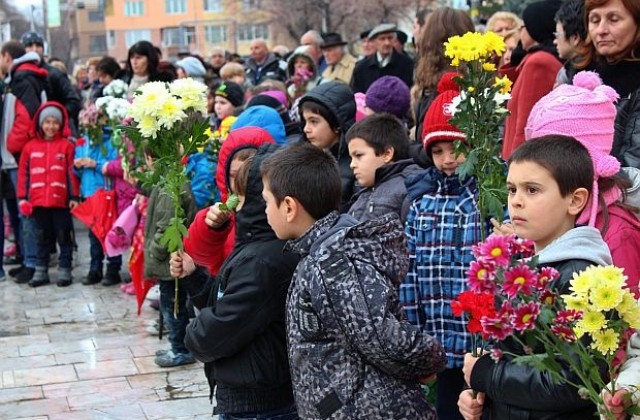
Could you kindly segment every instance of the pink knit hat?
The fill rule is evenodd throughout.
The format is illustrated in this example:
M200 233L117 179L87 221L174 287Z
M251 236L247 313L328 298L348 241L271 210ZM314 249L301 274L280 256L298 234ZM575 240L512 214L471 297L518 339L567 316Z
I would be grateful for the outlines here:
M578 218L577 223L582 224L588 222L588 226L594 226L598 208L598 179L615 176L619 171L621 166L618 160L610 155L614 137L614 125L616 110L614 103L619 97L614 89L604 84L596 72L582 71L574 76L573 85L565 84L558 87L538 101L530 113L525 131L525 140L553 134L575 137L588 151L593 162L594 176L592 194L589 202ZM602 194L607 206L619 199L621 193L619 189L615 188Z
M356 112L355 121L357 122L361 120L367 116L367 115L364 110L366 106L366 94L364 93L358 92L354 94L354 96L356 104Z

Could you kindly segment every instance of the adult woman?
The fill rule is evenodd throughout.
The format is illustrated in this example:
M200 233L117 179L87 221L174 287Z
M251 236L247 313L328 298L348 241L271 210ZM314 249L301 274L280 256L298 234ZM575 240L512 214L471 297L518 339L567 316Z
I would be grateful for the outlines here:
M443 44L449 37L463 34L470 31L474 31L474 24L466 11L444 7L436 10L428 15L418 43L418 54L414 85L411 90L412 108L416 125L414 138L421 146L422 124L423 120L429 106L438 93L436 87L439 80L445 72L455 70L450 65L450 60L444 56L444 49Z
M523 23L521 19L515 14L510 12L504 11L498 11L493 14L488 20L486 26L486 30L494 32L504 37L508 33L512 31L517 30L521 27Z
M613 87L620 96L617 106L616 129L613 147L611 154L620 160L623 166L640 168L640 125L636 121L640 115L640 3L636 0L585 0L585 13L588 32L584 46L580 53L583 59L576 64L577 70L585 69L597 71L605 84Z
M128 57L126 69L127 77L129 85L128 96L131 97L137 89L147 82L159 80L158 68L159 62L159 56L154 46L149 41L139 41L130 47L128 53Z

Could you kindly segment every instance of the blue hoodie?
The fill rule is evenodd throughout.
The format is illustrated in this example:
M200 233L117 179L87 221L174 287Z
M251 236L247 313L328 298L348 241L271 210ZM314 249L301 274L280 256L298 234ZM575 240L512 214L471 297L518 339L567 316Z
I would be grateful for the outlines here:
M232 131L239 128L253 126L261 128L267 131L275 141L276 143L281 145L286 144L286 134L283 122L279 114L274 109L264 105L256 105L248 108L241 113L233 124L231 128Z

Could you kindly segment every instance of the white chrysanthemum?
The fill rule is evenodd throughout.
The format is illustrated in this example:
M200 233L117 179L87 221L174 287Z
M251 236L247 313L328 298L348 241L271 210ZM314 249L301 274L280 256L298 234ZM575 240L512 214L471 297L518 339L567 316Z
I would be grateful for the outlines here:
M170 99L165 101L161 109L157 113L158 124L167 129L171 129L175 123L181 120L186 117L186 115L181 106L181 103L179 99L175 97L171 97Z
M182 79L178 79L171 83L169 87L171 94L180 98L181 99L181 103L180 107L185 110L190 108L196 111L206 114L206 105L207 87L202 83L189 78L184 78Z
M460 103L464 100L466 96L465 92L461 92L460 94L452 99L451 103L447 105L447 107L446 112L450 115L455 115L455 113L459 111L459 107Z
M113 98L109 96L105 96L97 99L96 99L95 103L96 107L103 110L108 108L109 104Z
M498 92L497 92L494 97L494 101L499 105L501 105L505 103L512 98L510 93L505 93L505 94Z
M122 121L128 114L130 106L130 102L123 98L114 98L107 104L106 110L108 117L112 120Z
M164 107L165 102L173 99L164 82L149 82L140 87L139 92L134 98L130 110L130 114L137 122L144 116L156 116L159 111Z
M117 79L111 81L103 90L103 94L106 96L110 96L116 98L124 98L126 94L128 89L128 85L122 80Z
M140 133L143 137L150 138L156 138L157 133L160 126L157 121L155 117L146 115L148 116L143 116L138 122L138 129Z

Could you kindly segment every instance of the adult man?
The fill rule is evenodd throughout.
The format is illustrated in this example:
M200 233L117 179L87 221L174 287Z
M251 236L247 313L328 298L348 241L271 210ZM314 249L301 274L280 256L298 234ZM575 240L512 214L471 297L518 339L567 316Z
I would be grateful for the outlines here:
M327 64L323 55L322 48L324 42L323 38L319 32L314 30L311 30L304 33L300 39L300 45L308 47L307 54L309 55L315 60L318 71L318 74L322 74L322 72L327 68Z
M216 78L220 77L219 73L221 68L226 62L226 53L224 49L220 48L214 48L211 52L211 56L209 62L211 66L213 76Z
M413 70L414 64L411 58L394 50L393 45L397 36L396 30L396 26L392 24L382 24L375 27L369 34L369 39L375 44L376 52L359 61L356 65L351 83L352 89L354 92L365 92L374 81L383 76L390 75L398 77L410 87L413 82Z
M283 81L286 79L286 63L282 61L272 53L270 53L267 47L266 41L262 39L254 39L250 45L250 56L245 65L247 78L252 85L256 86L261 83L264 79L273 79Z
M322 48L322 53L328 66L321 75L323 81L328 81L333 80L340 81L346 84L350 83L356 63L356 59L344 49L347 42L343 41L340 34L336 33L328 33L324 35L324 42Z
M361 55L357 59L362 59L374 53L375 53L375 47L369 38L369 34L371 31L371 29L364 31L360 33L360 45Z
M41 57L43 66L48 73L47 80L49 87L49 99L63 104L67 111L69 119L69 125L75 137L79 135L77 128L78 117L81 107L81 101L79 95L72 86L69 77L54 67L46 63L44 59L44 39L38 34L34 32L26 32L21 38L21 42L27 52L35 52Z
M36 52L26 52L24 47L18 41L8 41L0 49L0 71L7 76L6 80L8 85L4 98L2 112L2 122L0 130L0 155L2 159L2 168L6 170L17 192L18 157L26 143L32 139L31 134L33 130L32 123L36 111L42 102L47 99L47 70L41 66L41 58ZM20 217L20 228L15 230L19 247L24 257L24 264L8 273L15 278L17 283L27 283L33 278L36 264L36 240L31 220L27 217Z

